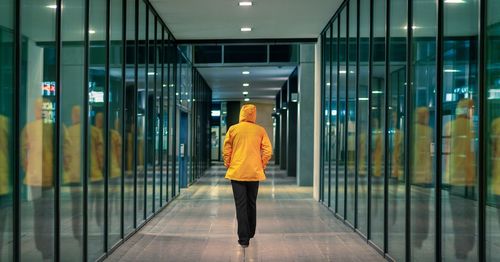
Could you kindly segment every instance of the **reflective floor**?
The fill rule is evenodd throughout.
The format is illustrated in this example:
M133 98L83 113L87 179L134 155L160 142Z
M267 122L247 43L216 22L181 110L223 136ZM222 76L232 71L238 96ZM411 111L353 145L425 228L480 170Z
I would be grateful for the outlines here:
M312 198L312 187L295 187L295 179L286 177L285 173L272 166L267 173L268 180L261 184L257 205L258 215L256 236L251 242L249 248L243 249L237 243L235 209L230 183L223 178L225 170L222 166L215 166L197 183L185 191L162 212L151 221L139 232L122 245L109 257L107 261L385 261L381 256L355 233L332 215L330 211Z

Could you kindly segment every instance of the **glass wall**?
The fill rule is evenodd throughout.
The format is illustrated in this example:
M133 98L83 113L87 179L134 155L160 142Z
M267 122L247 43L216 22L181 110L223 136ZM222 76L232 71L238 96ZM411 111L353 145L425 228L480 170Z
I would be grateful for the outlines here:
M321 115L324 135L321 143L323 155L321 165L325 168L321 175L321 201L390 258L399 261L499 261L497 254L500 250L500 188L500 174L495 165L500 146L498 142L500 107L499 54L500 16L496 12L500 7L500 2L495 0L439 1L415 0L348 0L342 4L322 33L322 107L325 111Z
M201 176L209 164L209 139L211 90L189 60L182 55L173 37L147 1L139 0L65 0L49 2L30 0L8 0L0 2L0 127L0 261L94 261L103 259L110 250L131 234L135 233L146 220L161 210L180 190L170 188L179 179L175 164L179 152L176 142L178 132L193 134L193 148L187 155L197 152L196 158L191 159L192 173L188 174L193 180ZM185 70L183 92L188 103L174 100L177 89L178 59L182 56ZM181 107L183 112L195 122L186 129L179 129L175 119Z
M0 260L5 261L9 261L13 260L13 196L13 189L12 185L16 172L14 164L14 156L10 153L14 151L14 145L15 133L14 124L17 120L14 111L14 104L11 102L15 100L14 87L14 45L15 41L14 36L14 13L15 0L9 0L0 2L0 92L2 95L0 97Z

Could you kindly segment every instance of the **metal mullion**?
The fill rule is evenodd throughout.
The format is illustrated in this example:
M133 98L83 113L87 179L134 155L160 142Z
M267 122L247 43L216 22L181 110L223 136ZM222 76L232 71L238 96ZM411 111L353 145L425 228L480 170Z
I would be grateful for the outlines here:
M153 107L153 118L151 119L153 122L153 132L154 134L152 138L153 148L153 183L152 212L154 213L156 209L156 155L157 157L156 150L156 132L155 132L157 109L156 110L157 88L157 64L156 60L157 56L156 43L157 35L156 37L157 28L156 17L154 17L154 31L153 50L154 64L153 66L155 74L153 83L154 87L154 101L152 105ZM148 41L149 44L149 38ZM148 22L149 24L149 19ZM149 61L149 56L148 59Z
M443 69L443 28L444 0L437 0L437 22L436 53L436 83L435 102L436 106L435 117L435 130L436 134L435 149L435 169L434 173L436 174L435 192L436 196L435 198L436 212L435 227L436 231L435 238L436 246L435 261L441 261L442 257L442 221L441 188L442 178L441 174L442 166L442 146L441 142L442 132L442 91L443 77L442 73Z
M385 73L385 84L384 107L385 111L384 122L384 227L383 250L386 255L388 252L389 235L388 229L389 225L388 220L388 200L389 194L388 190L389 186L389 178L388 169L389 155L388 157L389 149L389 116L388 112L389 110L389 86L390 82L389 71L390 55L389 57L390 47L390 6L391 0L385 0L386 7L385 30Z
M121 185L120 200L120 224L121 222L120 231L120 238L124 239L125 235L124 230L125 225L124 216L125 186L125 162L126 158L124 152L125 145L127 144L126 125L126 119L125 115L126 105L126 63L127 51L126 53L127 45L126 43L127 23L126 19L127 15L127 0L122 0L122 42L122 63L121 67L122 75L122 92L121 115L122 121L121 131L122 135L121 140L122 147L121 148L121 170L120 174L121 178L120 181Z
M411 152L410 148L411 138L411 115L410 113L412 101L411 97L412 81L412 48L413 26L413 0L407 0L407 32L406 55L406 79L405 102L405 112L406 116L405 121L405 142L404 146L406 154L405 161L405 227L405 261L411 261L411 192L410 173L411 171L410 166Z
M478 216L479 237L478 242L478 261L487 261L486 252L486 214L487 184L486 176L481 174L486 174L487 158L486 160L487 154L485 153L487 149L487 128L486 123L487 119L486 115L487 113L486 86L487 84L485 80L486 78L486 33L487 27L486 20L488 15L486 10L488 2L488 0L479 1L479 43L479 89L478 93L479 97L479 148L478 157L479 161L478 170L479 177L478 181L479 183L478 187L479 191Z
M331 194L332 196L331 189L332 172L331 153L332 155L331 148L332 138L331 134L332 128L332 115L331 113L332 109L331 100L332 102L333 79L332 72L333 54L332 50L333 42L333 24L331 24L330 27L329 39L330 39L329 44L326 45L329 50L329 54L330 54L329 58L330 64L328 69L329 71L329 81L330 83L327 100L328 106L328 124L329 122L328 129L328 135L327 140L328 150L326 155L328 163L328 197L327 204L328 202L328 207L332 207L331 198ZM333 204L335 209L336 204ZM336 195L334 200L336 202ZM325 68L326 66L326 60L325 62ZM326 104L325 107L326 109Z
M135 39L135 46L134 50L135 54L134 64L135 62L134 75L134 83L135 81L134 89L135 87L134 94L134 139L134 209L133 213L134 223L134 228L138 228L137 217L137 163L138 155L137 151L138 138L137 134L138 130L138 96L138 56L139 26L139 19L138 21L139 13L139 0L135 0L135 19L134 23L135 29L134 35Z
M84 117L83 126L84 127L83 134L83 147L84 151L83 158L83 205L83 252L82 261L88 261L88 205L88 184L89 180L88 177L90 169L89 168L89 156L88 158L89 150L89 121L88 117L89 113L88 103L89 97L89 87L88 83L89 77L89 52L90 46L89 42L90 10L90 0L85 0L85 17L84 40L84 83L83 81L84 89L84 108L83 113Z
M103 169L104 177L104 235L103 249L106 254L109 244L109 200L109 152L110 154L109 145L109 115L110 107L109 109L110 75L109 69L110 67L110 17L111 0L106 0L106 35L105 39L106 43L105 76L105 89L104 93L105 119L106 119L104 127L104 139L105 143L104 152L104 165Z
M159 146L160 150L159 154L160 166L160 207L163 206L163 178L164 174L163 169L163 151L164 129L164 123L163 119L164 113L164 97L163 99L164 92L163 88L164 78L164 29L160 26L161 33L161 37L160 48L159 47L160 52L158 56L159 60L161 63L161 79L160 83L161 87L160 94L160 120L159 124L160 128L160 132ZM156 21L155 25L156 27L158 23Z
M369 63L368 82L369 80L368 89L368 135L369 133L368 140L368 172L367 176L368 180L368 199L367 222L367 240L371 240L371 204L372 200L371 195L372 187L371 183L372 181L371 156L371 143L372 145L371 132L372 125L371 116L372 97L372 93L373 57L373 4L374 0L370 0L370 15L369 50Z
M175 185L177 181L176 175L177 169L176 171L177 153L177 140L176 142L177 136L177 98L176 94L177 88L177 66L178 54L176 53L177 49L176 45L172 42L173 57L174 57L172 65L173 65L172 76L174 85L173 90L173 102L174 102L172 110L173 121L172 134L173 149L172 156L173 154L172 164L172 174L173 172L172 181L172 190L171 195L173 198L176 194ZM170 39L170 34L169 37Z
M169 181L168 176L169 178L170 152L170 110L170 74L169 53L169 47L170 45L168 31L165 37L165 30L163 30L163 46L165 54L164 63L166 62L167 68L167 82L166 80L167 86L167 119L166 123L167 127L167 148L166 153L167 151L166 166L166 184L165 201L168 202L169 200ZM164 99L162 96L162 101ZM165 44L166 41L166 46Z
M148 217L148 208L147 204L148 188L148 163L149 159L148 152L149 149L148 144L148 135L149 127L148 129L149 120L148 122L149 99L149 78L148 74L149 66L149 6L145 5L145 46L144 51L145 61L145 69L144 73L145 81L145 96L144 125L144 155L144 177L143 186L144 190L143 201L144 206L143 211L143 220L146 220Z
M13 155L12 155L14 166L13 171L15 172L13 175L13 216L12 214L13 222L13 243L12 247L13 257L12 257L14 261L20 261L20 243L21 235L20 228L21 224L20 181L21 167L20 150L21 146L20 135L21 130L19 117L21 110L20 101L21 97L20 95L22 63L21 62L22 49L21 26L21 5L20 0L16 0L15 5L12 11L14 12L14 23L15 27L14 32L14 60L12 65L14 69L13 82L13 87L19 87L17 88L13 88L14 94L12 109L16 117L13 121Z
M322 33L321 36L320 50L321 58L320 62L321 64L321 86L320 95L321 99L320 104L321 111L320 124L320 139L321 143L320 148L321 148L320 155L320 174L319 201L324 204L324 169L325 165L324 161L325 139L324 131L325 127L325 118L324 114L325 110L325 93L324 91L326 87L324 74L325 70L324 47L325 38L326 38L324 33ZM219 122L219 137L220 135L220 130L221 122ZM219 150L220 152L220 145ZM276 100L275 103L276 105Z
M345 81L345 103L344 126L344 159L344 220L347 220L348 209L347 204L348 193L347 191L348 189L347 185L348 177L348 171L347 167L348 159L348 142L347 144L348 136L348 118L349 112L348 105L349 93L348 95L349 89L349 41L350 5L349 3L345 5L346 17L346 31L345 46L346 44L345 53L346 78Z
M55 165L54 194L54 242L54 261L60 261L60 221L61 221L60 217L61 213L60 208L60 190L61 168L60 166L63 161L61 161L61 150L60 148L61 144L60 140L61 136L61 94L62 96L61 87L61 27L62 5L62 0L56 0L56 30L55 34L56 54L55 52L56 66L55 75L56 89L55 128L55 147L54 154L56 155L55 160Z
M339 75L340 67L340 40L341 34L340 36L341 26L341 15L339 14L337 21L337 69L336 67L337 72L336 95L336 137L335 148L336 152L335 159L336 159L335 164L336 179L335 202L335 214L339 213L338 212L338 191L339 165L338 167L339 152L340 150L338 141L340 140L340 134L338 131L340 122L338 113L339 111L340 79L340 73Z
M358 148L359 142L359 122L358 124L359 116L359 72L360 60L359 56L360 30L360 0L356 0L356 9L357 7L356 14L356 71L355 69L356 74L355 78L356 84L355 89L356 87L355 94L355 105L356 109L355 118L355 148ZM354 228L358 229L358 188L359 184L358 163L359 159L358 158L358 153L356 149L355 152L355 186L354 188L355 192L355 197L354 220Z

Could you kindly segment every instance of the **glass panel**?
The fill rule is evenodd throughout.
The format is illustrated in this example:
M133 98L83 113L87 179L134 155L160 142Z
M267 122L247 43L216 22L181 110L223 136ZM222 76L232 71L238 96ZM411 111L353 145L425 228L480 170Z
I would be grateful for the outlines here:
M484 138L487 142L486 153L487 164L484 169L487 173L487 187L486 228L486 259L489 261L500 261L499 253L500 251L500 229L500 12L500 0L487 1L487 20L485 60L486 75L485 82L485 93L487 97L487 101L485 110L486 114L486 122L485 126L487 131Z
M224 54L224 63L263 63L267 62L267 45L226 45L223 52Z
M346 90L347 85L346 69L347 57L346 50L347 18L347 8L344 8L340 15L339 51L338 56L339 61L338 76L339 81L337 93L338 97L337 110L337 161L337 183L338 188L337 197L337 205L338 209L337 211L340 216L345 218L346 191L345 190L346 183L345 179L346 147Z
M324 161L324 170L323 168L324 177L323 178L325 203L329 206L331 206L333 202L330 202L331 191L330 184L330 149L330 145L331 141L330 136L331 129L330 112L330 103L331 81L331 74L330 70L331 64L331 30L329 29L326 33L324 53L325 63L325 69L324 102L324 124L325 122L324 131L324 148L323 146L324 152L323 151Z
M477 246L477 189L476 185L477 169L476 165L478 141L478 74L477 40L478 36L478 0L472 0L461 3L454 3L444 2L444 18L443 75L442 116L443 131L441 139L443 151L441 156L442 162L442 169L440 173L442 177L442 235L443 260L478 261Z
M104 140L106 115L104 103L105 78L106 72L105 64L106 50L106 3L99 0L90 0L90 16L89 35L90 39L89 58L89 99L88 103L89 107L89 146L88 157L89 161L88 208L88 249L89 254L88 259L93 262L104 253L104 174L106 169L104 166L104 150L106 141Z
M331 82L331 86L330 95L331 95L329 112L330 116L330 147L329 152L330 156L329 160L330 164L330 205L336 212L338 207L337 186L337 174L336 170L337 160L337 125L337 100L338 78L338 19L336 19L332 25L331 55L332 58L330 76Z
M169 157L168 184L171 186L167 189L170 193L169 196L175 196L176 168L176 157L175 159L176 151L176 110L177 100L178 94L176 90L177 86L177 76L176 71L178 70L176 61L177 55L175 47L169 36L168 48L169 52L168 60L169 62L169 82L168 86L169 94L169 148Z
M125 110L124 115L126 139L124 146L125 159L124 190L124 230L125 234L132 232L134 227L135 199L134 189L135 163L134 154L136 147L135 143L136 125L135 101L136 97L135 66L136 57L135 56L136 49L135 44L135 14L136 10L135 5L135 0L127 0L126 29L126 58L125 95Z
M371 235L373 242L381 248L384 246L384 153L385 149L384 145L385 106L385 37L385 1L373 1L373 27L372 52L372 61L371 98L371 127L370 132L371 146L370 150L371 164L370 168L371 172Z
M411 194L411 249L412 261L433 261L435 257L435 230L434 226L435 216L434 206L435 196L434 183L435 179L434 158L434 146L435 140L434 129L436 74L436 43L435 39L437 26L436 15L436 3L423 0L414 0L413 5L413 15L412 28L414 28L412 42L412 79L410 89L412 102L409 114L412 127L409 148L411 152L410 164Z
M13 76L13 69L14 39L13 35L14 23L14 0L9 0L0 2L0 92L2 95L0 97L0 260L5 261L12 261L13 257L12 251L13 249L12 242L13 240L12 229L12 206L13 202L12 195L12 185L14 174L13 161L11 152L13 151L13 139L15 134L13 134L13 125L16 120L13 115L13 106L12 102L14 97Z
M22 40L21 75L19 123L22 130L20 150L21 167L19 176L21 183L20 232L23 237L20 249L20 257L22 261L39 261L45 259L50 260L54 259L54 204L55 146L55 99L56 62L55 51L56 8L47 8L45 3L35 0L24 0L21 5L21 28Z
M349 20L348 49L348 67L346 70L348 84L347 89L347 97L346 102L347 108L346 112L347 144L347 154L346 158L347 172L347 203L346 218L354 226L355 214L355 163L356 141L356 90L357 86L356 79L357 45L357 1L350 1L349 6Z
M222 63L222 46L220 45L196 45L198 46L194 46L194 49L195 63Z
M358 148L357 152L358 156L357 170L358 174L358 208L357 212L358 218L358 228L363 234L367 235L368 209L368 162L369 152L368 147L369 131L368 127L369 97L368 89L369 81L369 65L370 33L370 0L360 0L359 27L359 46L358 53L359 57L358 100L358 115L357 119L358 131Z
M61 206L61 239L60 244L61 260L68 261L75 257L81 257L83 253L83 180L84 132L84 114L83 110L85 106L84 95L85 86L84 77L85 73L84 62L84 46L85 14L84 10L85 0L66 0L62 12L61 37L61 96L61 132L63 136L59 138L61 153L63 157L63 164L60 196ZM69 141L69 147L65 146Z
M162 98L162 83L164 71L162 69L162 62L163 58L162 54L163 51L161 47L162 35L163 30L160 23L156 21L156 44L155 49L156 53L155 57L156 69L157 74L155 76L155 112L154 116L155 124L154 132L155 156L155 210L159 210L159 207L161 207L163 198L162 196L163 190L162 191L163 177L162 162L161 155L162 145L161 140L163 136L162 135L161 120L162 116L161 114L162 110L161 104Z
M146 93L147 89L146 80L148 76L146 65L147 58L146 55L146 35L147 11L145 3L143 1L139 1L138 19L139 25L138 29L139 40L137 44L138 61L137 106L137 117L136 150L137 158L136 156L137 188L136 202L137 208L137 214L136 219L137 225L140 225L145 218L146 210L145 211L146 199L145 193L146 187L146 169L145 161L146 139L146 120L145 115L147 114L146 107L147 100Z
M122 144L123 134L123 120L124 116L122 107L124 102L123 84L124 78L122 70L122 65L124 62L123 54L122 25L122 0L111 0L110 35L110 52L109 56L110 62L109 105L109 114L108 118L109 128L109 135L108 145L109 149L108 162L109 184L108 191L108 217L109 237L108 235L109 246L112 246L120 240L121 226L121 188L122 166L122 160L123 148Z
M300 46L296 44L289 44L285 45L281 44L283 45L269 45L269 62L297 62L298 60L299 48Z
M152 12L148 8L148 17L147 21L148 25L147 40L147 90L145 91L146 107L146 113L144 117L146 124L146 181L147 187L146 191L147 213L147 218L154 213L155 192L155 186L156 182L155 178L155 162L156 158L155 149L155 96L155 81L157 73L155 66L155 18Z
M405 110L406 86L406 41L407 31L405 27L407 24L407 1L403 0L391 0L390 5L390 28L389 51L389 88L387 96L388 102L388 147L387 151L388 169L388 217L389 223L388 232L389 236L388 249L392 257L399 261L403 261L405 257L405 183L406 177L404 172L405 154L404 148L405 124L407 119Z

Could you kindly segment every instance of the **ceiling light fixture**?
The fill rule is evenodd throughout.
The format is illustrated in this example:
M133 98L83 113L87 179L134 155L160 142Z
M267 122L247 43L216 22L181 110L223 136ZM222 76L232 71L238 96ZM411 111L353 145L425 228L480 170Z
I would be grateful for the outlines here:
M451 4L465 3L465 1L463 0L445 0L444 3L453 3Z
M244 88L245 87L249 87L249 83L243 83Z
M249 94L248 91L243 91L243 93L242 91L243 95L248 95Z
M253 2L249 1L240 1L239 4L239 6L252 6L253 4Z
M344 70L340 70L339 73L342 74L346 74L346 71Z
M250 98L245 98L244 101L246 102L250 101Z
M243 71L242 74L244 75L248 75L251 73L248 71Z
M454 69L444 69L443 71L446 73L456 73L460 72L460 70Z
M94 34L97 32L94 30L89 30L89 34Z
M243 27L239 30L241 30L241 32L248 32L252 31L252 28L250 27Z

